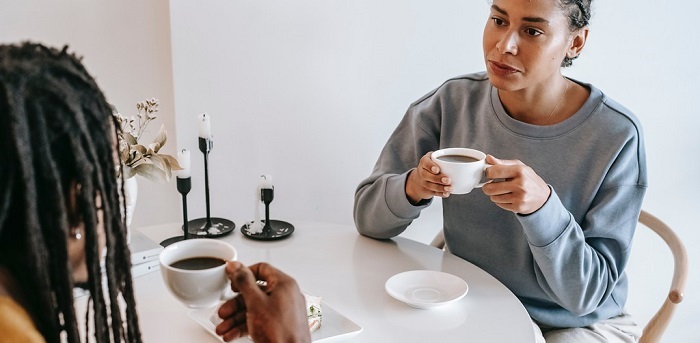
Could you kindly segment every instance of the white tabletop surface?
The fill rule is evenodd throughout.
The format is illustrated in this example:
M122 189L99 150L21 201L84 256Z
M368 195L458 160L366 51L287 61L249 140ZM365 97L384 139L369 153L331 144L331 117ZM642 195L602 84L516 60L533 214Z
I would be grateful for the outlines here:
M354 227L335 224L293 222L296 230L289 238L278 241L256 241L243 236L238 228L231 234L220 239L232 244L237 249L240 262L247 264L263 261L269 262L294 277L302 289L320 297L338 312L362 327L362 332L339 341L349 342L535 342L531 321L525 309L515 296L502 284L483 270L464 260L430 246L400 237L389 240L376 240L359 235ZM188 309L169 294L161 279L160 270L133 279L134 283L141 331L145 342L220 342L187 315ZM469 285L468 294L459 301L442 307L426 310L412 308L388 295L385 290L385 282L393 275L410 270L432 270L448 272L464 279ZM157 242L177 234L178 223L139 228L142 233ZM81 317L84 310L84 297L76 302Z

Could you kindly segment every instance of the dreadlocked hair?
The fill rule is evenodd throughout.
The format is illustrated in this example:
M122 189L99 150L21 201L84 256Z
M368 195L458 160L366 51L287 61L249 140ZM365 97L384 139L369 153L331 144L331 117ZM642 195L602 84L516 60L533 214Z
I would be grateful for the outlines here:
M569 22L569 29L573 32L584 27L588 26L591 18L591 2L594 0L559 0L561 8L566 14ZM563 67L570 67L575 59L579 57L577 55L573 57L565 57L561 65Z
M48 343L69 342L81 342L73 301L73 284L68 255L68 236L77 219L84 226L85 254L88 273L87 287L92 295L86 311L94 326L94 342L141 342L130 271L130 255L126 241L126 226L120 211L123 190L118 186L114 153L117 148L116 137L119 127L103 94L77 57L67 52L67 46L60 50L32 43L17 45L0 45L0 265L10 271L24 295L23 305ZM106 244L105 273L101 270L98 237L98 213L101 209ZM71 189L78 184L75 209L70 209ZM90 320L86 320L85 339L89 336ZM106 290L103 286L103 273L106 280ZM121 309L120 301L126 305Z

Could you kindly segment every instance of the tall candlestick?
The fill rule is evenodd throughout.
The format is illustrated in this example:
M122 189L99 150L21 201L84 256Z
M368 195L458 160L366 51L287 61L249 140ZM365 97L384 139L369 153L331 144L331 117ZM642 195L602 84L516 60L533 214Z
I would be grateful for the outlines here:
M203 155L204 161L204 189L205 195L206 217L195 219L190 221L190 226L195 228L190 233L199 237L218 237L229 233L233 231L235 227L235 223L227 219L221 218L214 218L211 216L210 197L209 172L209 155L213 148L213 137L211 130L210 117L206 112L198 116L199 124L199 131L198 146Z
M183 149L178 152L177 159L180 166L182 170L176 172L178 178L189 178L191 175L190 167L191 163L190 153L188 149Z
M211 129L210 116L206 113L204 113L199 115L199 120L200 124L199 129L199 137L202 138L206 139L210 139L212 138Z
M204 160L205 182L205 194L206 216L206 224L207 228L212 227L212 223L210 213L210 204L209 181L209 174L208 161L209 153L212 147L211 143L213 143L210 139L199 137L199 147L203 154Z

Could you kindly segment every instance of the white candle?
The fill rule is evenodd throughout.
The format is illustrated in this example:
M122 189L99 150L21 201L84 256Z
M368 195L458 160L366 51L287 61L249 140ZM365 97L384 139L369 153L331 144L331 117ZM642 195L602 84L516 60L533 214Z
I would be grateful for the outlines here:
M248 232L252 234L258 234L262 233L264 225L261 217L260 210L262 200L261 193L262 188L271 188L271 185L268 180L271 180L269 175L261 175L260 180L256 188L255 203L254 210L255 208L255 215L254 220L248 226Z
M177 178L188 178L191 176L190 165L190 153L188 149L183 149L178 152L177 157L178 163L183 170L177 171Z
M272 180L271 175L267 174L268 175L261 175L261 177L259 187L262 189L273 189Z
M211 139L212 138L211 129L210 118L208 114L204 113L199 115L199 120L200 124L199 129L199 137L207 139Z

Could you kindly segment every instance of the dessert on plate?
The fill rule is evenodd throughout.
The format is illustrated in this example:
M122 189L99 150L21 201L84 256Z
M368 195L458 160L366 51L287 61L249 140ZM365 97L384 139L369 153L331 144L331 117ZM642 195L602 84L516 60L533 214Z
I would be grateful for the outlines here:
M322 320L322 303L321 305L322 298L304 293L307 315L309 326L310 332L313 332L320 328Z

